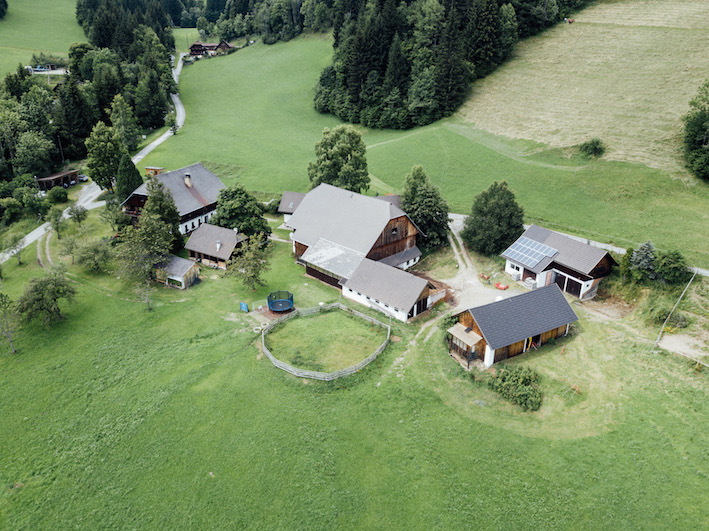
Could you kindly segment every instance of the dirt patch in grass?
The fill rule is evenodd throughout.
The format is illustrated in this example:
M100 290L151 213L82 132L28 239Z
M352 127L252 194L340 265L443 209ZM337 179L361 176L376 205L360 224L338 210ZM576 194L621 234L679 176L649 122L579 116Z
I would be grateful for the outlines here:
M462 115L482 129L514 138L532 139L557 147L577 145L593 137L600 137L608 147L605 158L639 163L685 175L680 155L681 118L709 69L709 2L676 0L629 0L623 2L599 3L578 13L574 25L561 24L543 34L520 43L515 57L491 75L474 85L472 96L461 111Z

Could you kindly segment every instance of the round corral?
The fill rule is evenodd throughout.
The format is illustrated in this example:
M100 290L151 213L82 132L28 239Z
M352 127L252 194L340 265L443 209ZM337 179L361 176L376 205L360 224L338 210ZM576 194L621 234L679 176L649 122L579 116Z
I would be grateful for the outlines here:
M262 331L262 347L265 354L275 366L298 377L310 378L329 381L356 372L374 360L388 345L390 336L390 327L379 321L338 303L334 303L321 307L294 311L276 320ZM267 333L269 337L268 343L266 339Z
M269 310L276 312L283 312L290 311L293 307L293 295L290 291L280 290L270 293L267 299Z

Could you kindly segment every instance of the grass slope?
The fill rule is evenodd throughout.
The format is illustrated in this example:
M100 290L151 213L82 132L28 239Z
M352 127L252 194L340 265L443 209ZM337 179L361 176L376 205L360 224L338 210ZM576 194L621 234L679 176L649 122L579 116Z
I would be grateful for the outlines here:
M701 528L709 525L709 463L707 459L709 404L706 374L694 372L684 361L648 354L645 343L638 346L629 321L599 323L580 311L579 334L514 362L534 364L544 376L545 402L538 413L524 413L485 388L472 383L446 354L441 329L403 354L417 327L393 323L401 342L391 344L373 364L353 377L330 383L303 381L276 369L257 350L250 320L238 311L238 301L261 295L247 293L235 280L207 270L207 279L188 291L159 288L154 311L148 313L112 275L86 275L70 265L79 293L76 303L63 306L66 319L50 329L30 325L18 338L19 355L0 353L0 456L0 520L6 528L202 528L206 527L317 528ZM293 264L287 244L278 245L266 288L290 288L306 306L337 292L316 282L304 288L301 268ZM8 261L3 286L15 296L20 282L40 272L34 259L19 267ZM579 385L582 395L566 394L569 385Z
M530 141L509 139L487 133L456 117L410 131L363 131L375 191L392 193L402 189L404 178L414 164L423 164L455 212L467 213L474 197L494 180L507 179L525 209L527 220L625 247L651 239L660 248L680 248L695 266L709 266L709 233L705 230L709 217L709 187L700 182L693 186L669 178L665 172L635 164L569 158L565 153ZM229 183L238 179L250 189L271 192L308 190L307 163L314 159L313 148L323 129L340 123L332 116L319 114L312 108L312 88L331 55L330 41L311 36L271 46L255 45L226 57L201 61L183 70L179 88L187 110L187 122L178 135L154 151L141 164L180 168L201 159Z
M638 162L685 176L678 140L682 131L681 117L688 111L688 103L707 76L709 63L709 3L702 0L627 0L622 2L602 1L576 14L574 25L560 24L540 35L520 43L513 58L491 75L475 84L472 96L460 113L482 129L507 136L531 139L562 147L579 144L595 136L602 138L608 147L606 158Z
M16 69L18 63L28 64L33 53L43 52L66 56L71 43L87 40L75 17L76 0L10 0L7 14L0 22L0 77Z

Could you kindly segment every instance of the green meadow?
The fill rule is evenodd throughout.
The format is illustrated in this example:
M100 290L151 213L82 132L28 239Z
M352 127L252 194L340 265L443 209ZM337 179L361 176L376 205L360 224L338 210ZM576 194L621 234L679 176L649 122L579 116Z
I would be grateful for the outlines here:
M87 40L75 17L76 0L9 0L7 14L0 22L0 75L4 76L7 73L16 69L18 63L29 64L33 53L45 52L66 57L71 43Z
M450 204L452 212L467 213L474 197L494 180L507 180L525 209L527 220L624 247L651 239L660 248L680 248L695 266L709 266L709 188L703 183L688 184L662 171L637 164L589 160L570 154L570 150L552 149L537 143L491 135L456 116L422 128L405 131L378 131L361 128L367 148L373 191L388 193L400 191L405 177L413 165L422 164ZM199 61L183 69L179 90L187 112L186 123L177 136L154 151L141 164L179 168L201 159L227 182L242 181L249 189L270 192L308 190L307 164L314 159L313 148L325 128L340 124L334 116L318 114L312 107L312 89L322 68L330 62L331 44L328 38L311 36L271 46L255 45L225 57Z
M70 528L380 528L403 529L457 528L706 528L709 524L706 496L709 485L707 376L682 360L648 352L653 331L644 332L632 316L607 322L574 304L581 317L568 338L512 361L531 365L542 374L543 408L527 414L473 380L448 357L441 327L426 329L411 343L421 324L393 324L393 342L372 364L354 376L329 383L301 380L276 369L258 349L257 321L239 311L238 302L260 300L271 289L290 289L301 308L339 299L337 291L305 277L290 255L290 245L276 243L267 286L251 294L236 279L205 268L202 281L186 292L158 286L152 311L148 313L114 272L91 275L64 258L79 294L74 303L62 303L65 319L49 329L34 323L17 336L18 355L0 352L0 456L0 520L3 528L63 529ZM16 298L29 278L42 273L37 263L37 244L31 245L19 267L14 260L3 265L3 289ZM95 235L109 232L92 213L85 229ZM306 340L304 333L283 327L294 343ZM55 236L49 244L51 260L59 261ZM307 330L314 342L322 341L315 325ZM40 258L47 262L46 242L41 242Z

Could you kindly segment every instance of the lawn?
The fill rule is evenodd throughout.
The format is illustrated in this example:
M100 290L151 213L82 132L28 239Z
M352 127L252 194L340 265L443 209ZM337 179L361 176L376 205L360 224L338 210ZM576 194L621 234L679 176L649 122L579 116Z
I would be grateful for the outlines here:
M368 323L360 318L340 310L335 310L309 316L299 316L284 323L268 333L266 340L267 347L275 357L296 367L321 372L331 372L353 366L375 352L386 338L386 331L381 327Z
M45 52L66 57L71 43L76 42L86 42L86 38L75 17L76 0L9 0L7 15L0 21L0 77L16 69L18 63L28 65L33 53Z
M687 255L693 265L709 267L709 232L705 230L709 217L709 187L702 183L690 185L659 169L624 162L588 160L532 141L511 139L485 132L457 116L422 128L405 131L374 131L363 129L374 192L400 192L406 175L414 164L422 164L439 187L454 212L467 213L474 197L494 180L507 180L525 209L526 220L625 247L651 239L660 248L678 248ZM322 68L330 62L331 46L329 39L309 36L270 46L258 44L224 57L202 61L183 69L179 88L188 113L186 123L179 134L143 160L142 165L157 165L175 169L201 160L228 184L238 180L251 190L277 193L286 190L304 191L308 190L307 165L314 157L313 148L323 129L340 123L332 116L319 114L312 108L312 89ZM204 97L205 79L209 79L210 98Z

